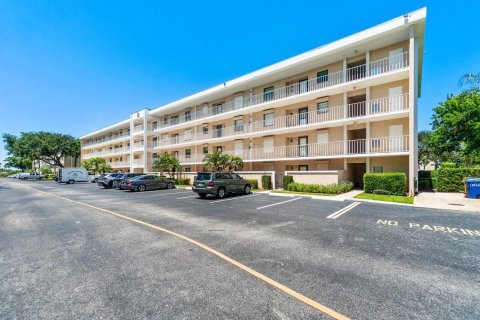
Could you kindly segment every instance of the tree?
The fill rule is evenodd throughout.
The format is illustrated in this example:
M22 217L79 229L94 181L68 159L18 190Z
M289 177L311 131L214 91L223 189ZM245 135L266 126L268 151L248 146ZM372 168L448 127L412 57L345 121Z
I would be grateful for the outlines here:
M181 172L182 168L178 159L174 156L166 152L162 152L159 156L159 157L155 159L151 167L155 170L160 170L160 173L163 174L163 172L167 172L171 178L174 178L175 173L177 172Z
M472 89L480 89L480 73L476 73L472 72L474 73L468 73L461 77L460 82L459 81L460 86L467 86L471 88Z
M222 171L227 165L229 161L229 156L225 154L224 154L220 151L215 151L211 153L206 154L202 162L204 167L208 169L214 169L212 170Z
M228 160L226 164L227 168L228 166L229 171L235 171L243 167L243 161L240 157L233 155L228 155Z
M51 173L52 172L51 168L47 166L44 166L40 168L40 173L44 176L45 176Z
M83 167L88 171L92 171L96 173L103 173L107 172L112 171L112 168L107 164L105 159L99 157L96 157L85 160L82 164L82 168Z
M456 159L448 161L460 162L464 162L463 164L471 165L479 163L480 155L480 90L476 89L472 89L462 92L456 96L452 95L448 95L446 101L440 103L434 110L432 126L432 145L438 149L438 153L444 162L448 159L445 158L454 156Z

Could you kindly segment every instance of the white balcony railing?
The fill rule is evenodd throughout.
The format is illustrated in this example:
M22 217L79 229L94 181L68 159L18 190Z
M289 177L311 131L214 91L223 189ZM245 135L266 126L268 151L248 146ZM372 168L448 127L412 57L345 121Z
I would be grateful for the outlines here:
M128 137L130 137L130 132L124 132L126 133L119 134L115 134L101 138L96 139L83 145L85 147L87 147L95 145L100 144L118 139Z
M134 133L140 132L144 130L145 127L143 123L142 125L140 125L134 126Z
M132 163L134 167L143 167L144 165L144 160L142 159L134 159Z
M120 168L129 167L130 165L130 161L112 161L114 162L109 162L108 165L109 165L113 168Z
M396 137L386 137L341 141L337 141L320 144L316 143L312 144L283 146L275 147L266 149L262 148L247 150L241 152L227 151L223 153L239 155L245 161L257 161L287 159L322 158L348 156L356 156L377 154L400 153L409 152L409 136L400 136ZM193 154L188 156L182 155L178 156L180 163L201 163L205 155L203 154Z
M396 96L388 97L350 104L343 106L331 107L308 112L274 118L271 120L263 120L245 124L234 126L210 129L207 132L202 130L187 136L180 135L169 138L164 135L165 139L160 140L156 147L162 147L175 145L185 143L199 142L224 137L235 137L258 133L268 133L270 131L331 122L338 121L367 116L373 116L398 112L408 110L408 93Z
M407 51L403 53L374 61L370 62L368 68L366 64L357 66L312 79L304 81L270 91L243 98L240 100L236 100L208 107L201 108L202 110L184 115L178 115L160 123L157 128L161 129L190 121L196 120L255 105L286 98L349 82L365 78L369 76L374 76L408 67L409 63L408 59L409 55Z
M83 156L84 159L87 159L95 157L100 157L105 156L119 154L128 153L130 152L130 148L128 147L123 147L119 148L114 148L101 151L94 152L85 154Z

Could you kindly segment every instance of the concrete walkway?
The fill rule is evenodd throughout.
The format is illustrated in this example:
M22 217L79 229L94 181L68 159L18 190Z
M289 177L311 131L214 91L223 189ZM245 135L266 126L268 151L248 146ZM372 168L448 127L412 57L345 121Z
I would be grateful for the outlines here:
M480 200L475 199L471 199L465 198L463 193L455 193L433 192L422 192L417 195L414 200L415 204L414 205L418 207L445 209L465 211L476 212L480 212Z

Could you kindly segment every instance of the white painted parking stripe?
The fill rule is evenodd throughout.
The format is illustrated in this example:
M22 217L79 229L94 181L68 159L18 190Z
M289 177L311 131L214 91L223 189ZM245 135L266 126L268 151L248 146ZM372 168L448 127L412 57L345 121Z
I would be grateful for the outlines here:
M210 203L215 203L227 201L239 200L252 197L258 196L261 194L254 194L252 195L244 196L231 198L225 199L220 200L210 201Z
M328 216L327 215L327 219L336 219L347 212L351 210L360 204L362 203L360 202L355 202L335 212Z
M301 197L297 197L299 198L295 198L285 201L281 202L268 205L256 208L258 209L256 210L260 210L265 208L274 206L290 202L301 199Z

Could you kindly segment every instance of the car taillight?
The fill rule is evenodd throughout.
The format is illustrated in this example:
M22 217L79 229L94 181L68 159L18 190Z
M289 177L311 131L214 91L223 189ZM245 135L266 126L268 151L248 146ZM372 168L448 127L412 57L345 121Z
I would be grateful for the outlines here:
M133 182L134 181L131 180L127 181L127 184L133 184Z
M213 181L209 181L207 185L209 187L214 187L214 185Z
M121 182L125 179L119 178L118 181Z

